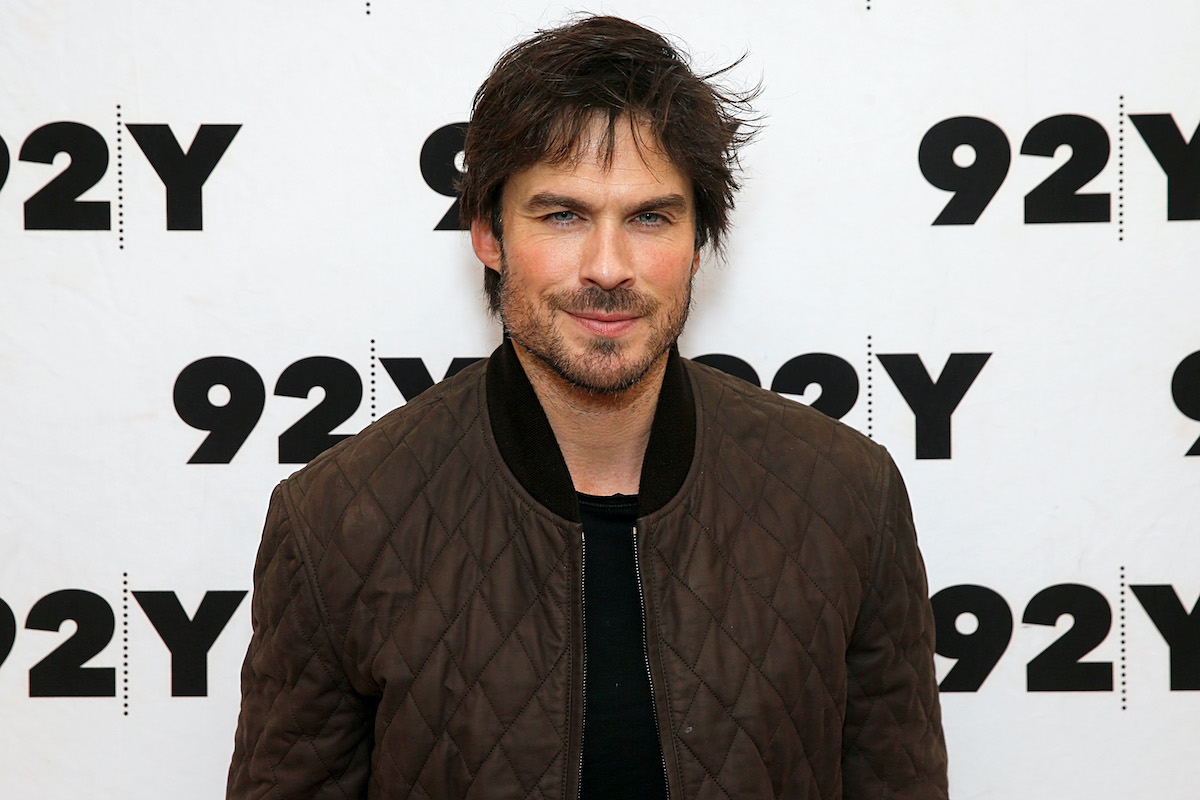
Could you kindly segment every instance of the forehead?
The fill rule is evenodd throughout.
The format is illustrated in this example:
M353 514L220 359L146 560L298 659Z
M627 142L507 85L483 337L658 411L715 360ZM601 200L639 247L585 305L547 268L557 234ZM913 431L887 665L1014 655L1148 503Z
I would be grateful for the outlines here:
M648 127L638 123L631 125L628 118L619 118L611 130L611 149L606 120L595 120L567 155L561 158L548 157L512 175L506 183L504 194L506 199L515 199L540 192L570 188L575 191L608 195L636 195L683 194L691 204L691 182L679 168L665 153Z

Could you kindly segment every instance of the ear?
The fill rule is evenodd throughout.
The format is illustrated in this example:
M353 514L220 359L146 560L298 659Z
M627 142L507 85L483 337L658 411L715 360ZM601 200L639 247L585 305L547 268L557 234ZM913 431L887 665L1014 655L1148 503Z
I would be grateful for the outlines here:
M501 246L492 229L489 221L477 218L471 222L470 232L473 249L480 261L488 268L500 273L501 265Z
M701 251L698 248L694 253L692 266L691 269L691 278L695 276L700 266Z

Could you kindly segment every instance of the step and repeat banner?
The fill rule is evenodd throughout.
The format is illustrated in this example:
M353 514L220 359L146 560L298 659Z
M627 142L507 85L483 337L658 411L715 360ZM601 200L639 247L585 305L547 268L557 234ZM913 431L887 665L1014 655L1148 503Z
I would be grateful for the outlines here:
M685 41L701 71L747 56L727 79L741 88L763 81L764 133L745 151L745 181L726 258L706 258L682 351L842 419L891 449L909 484L938 620L938 665L956 798L1200 797L1200 429L1200 7L1191 0L1014 2L860 0L611 2L583 6L631 18ZM449 3L218 0L205 3L9 2L0 14L0 707L0 794L6 797L221 798L238 708L238 673L248 637L251 571L271 486L314 456L495 346L500 331L484 310L481 269L459 227L454 186L471 95L503 48L578 9L536 0Z

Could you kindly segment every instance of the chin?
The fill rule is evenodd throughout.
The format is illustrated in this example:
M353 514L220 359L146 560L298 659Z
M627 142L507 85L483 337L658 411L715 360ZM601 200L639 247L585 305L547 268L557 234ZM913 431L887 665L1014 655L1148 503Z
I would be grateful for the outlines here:
M655 356L644 354L639 359L620 352L625 349L611 340L603 340L592 345L587 353L571 358L568 363L560 360L546 362L554 372L574 388L593 394L610 396L621 394L637 386L645 377L663 354Z

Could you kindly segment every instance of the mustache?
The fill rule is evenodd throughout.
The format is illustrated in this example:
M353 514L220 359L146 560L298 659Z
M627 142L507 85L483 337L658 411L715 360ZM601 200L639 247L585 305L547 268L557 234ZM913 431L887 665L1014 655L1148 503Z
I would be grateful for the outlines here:
M622 286L607 290L595 285L575 290L566 290L552 294L548 299L549 306L554 310L562 310L571 313L591 312L614 313L624 313L645 316L657 310L658 303L634 289Z

